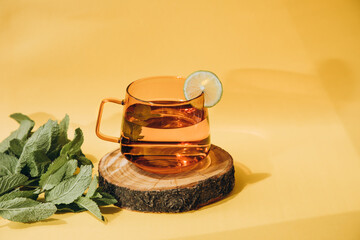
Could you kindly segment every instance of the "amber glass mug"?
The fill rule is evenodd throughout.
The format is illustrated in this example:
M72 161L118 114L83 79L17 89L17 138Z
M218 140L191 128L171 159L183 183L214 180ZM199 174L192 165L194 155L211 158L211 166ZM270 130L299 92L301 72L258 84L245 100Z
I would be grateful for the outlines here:
M210 132L207 108L204 107L204 93L192 99L188 100L184 98L183 88L185 79L181 77L170 77L154 77L141 79L133 82L127 87L125 99L121 100L109 98L103 100L100 105L96 128L96 133L98 137L104 140L120 143L122 155L127 159L143 170L159 174L166 174L183 172L191 169L199 162L206 157L210 149ZM116 137L109 136L100 132L100 126L104 104L108 102L124 105L121 137Z

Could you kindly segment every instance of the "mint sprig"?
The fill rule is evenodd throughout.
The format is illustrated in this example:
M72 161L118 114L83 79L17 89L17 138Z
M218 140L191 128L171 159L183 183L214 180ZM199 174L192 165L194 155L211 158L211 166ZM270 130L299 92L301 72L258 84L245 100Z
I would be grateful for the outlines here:
M152 118L157 118L161 116L160 114L156 114L152 113L151 107L147 105L137 104L136 104L132 111L130 111L126 113L126 117L124 119L122 128L124 136L132 141L137 141L144 138L144 136L140 135L142 131L142 127L147 126L147 122L146 121Z
M33 132L34 121L19 112L9 116L20 124L19 128L0 143L0 216L11 221L22 222L36 222L47 218L57 212L81 212L87 210L99 219L104 220L99 207L113 204L117 202L115 198L98 187L97 176L92 177L93 163L80 151L84 140L83 134L80 128L76 129L73 140L68 139L67 133L69 124L69 118L67 114L61 122L50 120Z

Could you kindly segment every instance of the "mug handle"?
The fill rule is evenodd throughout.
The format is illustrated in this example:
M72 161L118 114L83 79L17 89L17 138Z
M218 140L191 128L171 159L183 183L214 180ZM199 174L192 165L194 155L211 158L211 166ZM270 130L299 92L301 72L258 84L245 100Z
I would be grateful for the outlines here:
M120 100L112 98L105 98L107 99L103 99L100 105L97 121L96 126L96 135L101 139L112 142L120 143L121 139L121 138L110 136L104 134L100 132L100 127L102 116L104 105L109 102L118 104L123 105L125 105L125 100Z

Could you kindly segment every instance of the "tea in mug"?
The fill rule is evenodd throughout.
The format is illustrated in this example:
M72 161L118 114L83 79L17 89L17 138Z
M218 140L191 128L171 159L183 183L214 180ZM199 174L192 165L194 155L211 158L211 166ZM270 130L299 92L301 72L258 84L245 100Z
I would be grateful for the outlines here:
M121 147L121 151L125 157L139 167L146 171L164 174L182 172L193 168L196 164L207 156L210 148L210 132L207 108L202 107L198 108L189 103L185 103L182 101L163 101L151 101L151 104L136 103L126 108L124 112L124 117L122 126Z

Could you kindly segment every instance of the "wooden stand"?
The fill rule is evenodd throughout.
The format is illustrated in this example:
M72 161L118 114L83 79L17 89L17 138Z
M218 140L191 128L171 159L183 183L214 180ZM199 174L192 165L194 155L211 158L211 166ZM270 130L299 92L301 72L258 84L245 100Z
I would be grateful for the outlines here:
M99 185L108 192L115 196L118 201L117 206L133 210L148 212L181 212L193 210L221 199L231 192L235 184L233 160L229 153L219 147L212 145L208 157L200 162L196 167L187 172L175 174L164 175L160 175L147 172L140 169L123 157L119 149L107 154L100 160L99 167Z

